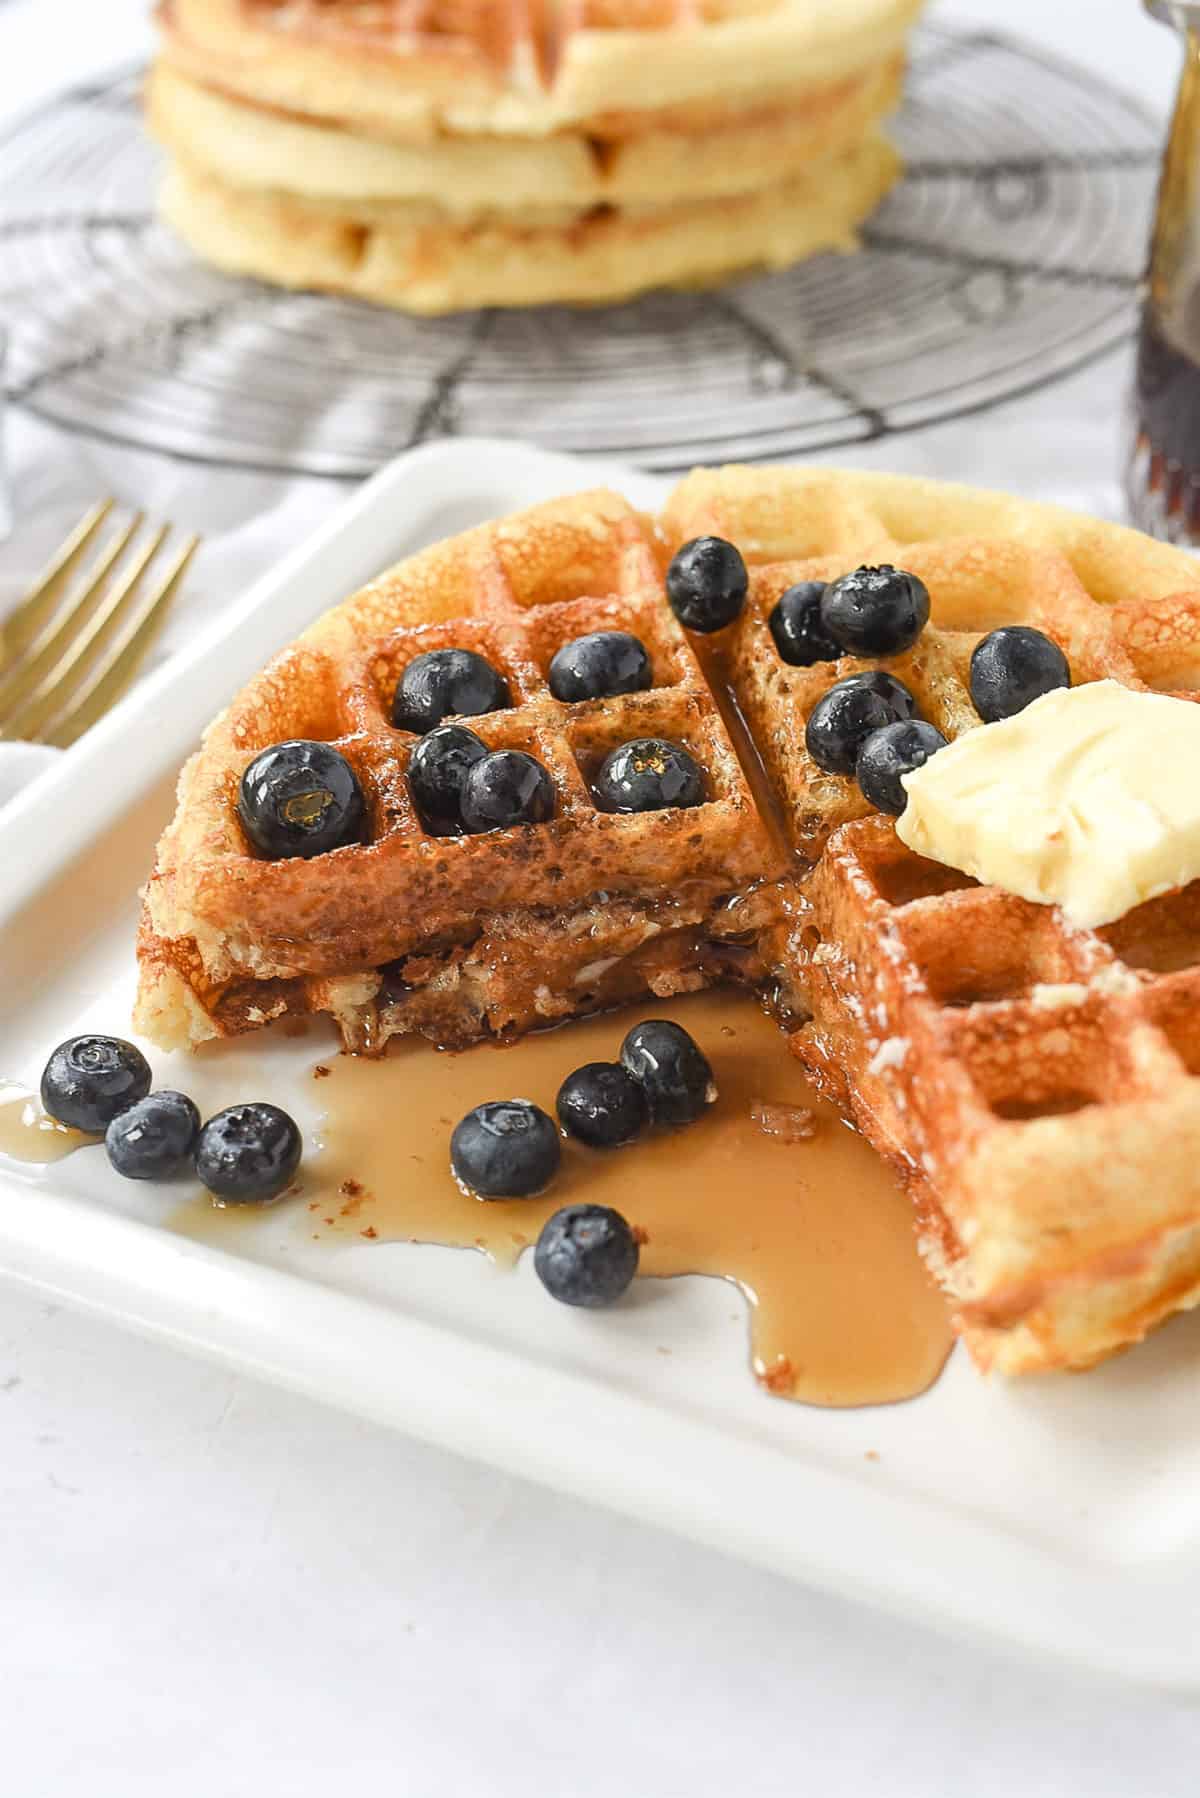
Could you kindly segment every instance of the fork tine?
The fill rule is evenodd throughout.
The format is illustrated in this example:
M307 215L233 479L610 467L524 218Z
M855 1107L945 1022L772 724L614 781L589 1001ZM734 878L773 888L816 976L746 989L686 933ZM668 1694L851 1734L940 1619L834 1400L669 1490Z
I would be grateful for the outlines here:
M160 548L170 527L163 525L154 535L147 546L137 553L131 566L88 619L78 634L73 636L64 653L42 677L31 693L0 721L0 738L25 738L34 741L43 724L55 714L64 698L69 698L77 684L76 674L82 674L90 664L92 654L103 642L110 627L139 583L147 567Z
M132 679L152 641L166 607L200 543L199 535L190 536L158 587L141 602L101 662L96 667L65 710L58 713L40 735L39 740L65 749L109 709Z
M25 647L40 630L64 581L95 537L114 506L114 500L109 497L90 508L73 530L14 610L0 626L0 668Z
M90 571L87 583L77 596L48 619L35 639L24 648L7 674L0 679L0 722L37 687L47 669L54 667L75 636L88 610L99 595L109 574L144 519L139 511L104 549Z

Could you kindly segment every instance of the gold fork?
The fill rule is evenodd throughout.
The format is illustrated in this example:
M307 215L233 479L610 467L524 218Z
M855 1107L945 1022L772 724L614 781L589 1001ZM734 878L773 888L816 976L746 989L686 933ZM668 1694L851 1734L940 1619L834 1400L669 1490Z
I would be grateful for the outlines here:
M69 578L98 536L115 503L107 498L87 512L15 610L0 626L0 740L26 740L67 747L116 702L142 662L166 608L201 540L192 534L155 584L143 592L143 581L172 529L163 524L140 546L133 542L145 521L140 511L100 549L79 590L64 597ZM130 560L119 566L132 545Z

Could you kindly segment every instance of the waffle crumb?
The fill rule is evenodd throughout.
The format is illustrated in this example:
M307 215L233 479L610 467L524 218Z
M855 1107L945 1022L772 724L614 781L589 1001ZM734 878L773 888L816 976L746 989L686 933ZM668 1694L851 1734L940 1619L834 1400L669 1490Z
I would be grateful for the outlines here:
M774 1395L789 1395L795 1390L796 1374L789 1357L778 1355L769 1367L757 1368L755 1372L758 1383Z
M757 1128L765 1135L788 1144L812 1140L817 1131L816 1113L807 1108L754 1100L751 1106L750 1115Z

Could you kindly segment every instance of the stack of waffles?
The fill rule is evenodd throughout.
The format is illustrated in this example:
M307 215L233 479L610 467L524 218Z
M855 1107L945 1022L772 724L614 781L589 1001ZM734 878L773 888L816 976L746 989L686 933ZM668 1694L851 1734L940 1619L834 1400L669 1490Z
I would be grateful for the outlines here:
M338 290L424 314L476 307L616 300L656 286L705 284L746 268L784 266L820 250L854 248L857 228L897 178L898 160L881 127L897 100L907 38L922 1L915 0L566 0L162 0L162 51L148 88L149 123L171 157L163 201L166 217L207 261L287 286Z
M813 1078L895 1167L914 1198L920 1244L976 1360L1011 1372L1094 1363L1200 1293L1200 883L1160 897L1095 932L913 854L849 779L821 772L805 752L804 720L831 681L866 666L850 658L801 669L781 661L766 620L785 588L885 559L918 574L932 595L931 623L912 650L876 664L901 677L947 737L978 727L966 671L979 636L1003 624L1034 623L1065 649L1076 684L1101 678L1190 698L1200 689L1200 564L1123 529L997 495L880 475L735 469L689 476L653 521L604 491L552 503L441 544L391 571L317 622L234 700L188 766L144 901L138 1027L174 1048L306 1010L331 1013L349 1048L376 1050L393 1034L418 1031L446 1044L510 1034L647 993L663 996L735 979L762 993ZM410 803L405 770L416 738L387 723L400 672L427 648L478 649L507 679L513 704L470 722L489 746L528 749L549 770L558 801L551 821L473 837L429 836ZM236 818L239 776L264 746L299 735L338 744L369 796L370 840L305 861L256 859ZM706 802L692 809L618 817L595 808L589 778L612 746L648 734L683 743L705 770ZM750 595L737 621L706 640L682 631L664 599L665 562L685 540L710 532L737 543L750 569ZM566 705L549 693L547 665L562 643L604 626L636 631L650 652L655 684L645 692Z

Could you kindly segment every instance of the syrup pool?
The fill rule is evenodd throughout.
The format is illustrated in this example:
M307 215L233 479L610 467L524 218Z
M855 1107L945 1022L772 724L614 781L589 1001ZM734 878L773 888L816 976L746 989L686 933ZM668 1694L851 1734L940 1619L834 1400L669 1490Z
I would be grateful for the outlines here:
M99 1139L69 1127L48 1116L34 1093L18 1083L0 1080L0 1152L20 1161L38 1164L52 1163Z
M671 1002L656 1001L523 1039L512 1047L483 1046L454 1055L407 1043L377 1061L337 1055L321 1064L319 1102L327 1108L319 1170L321 1197L313 1198L311 1164L306 1199L315 1232L476 1247L507 1266L535 1241L543 1221L561 1205L582 1199L615 1206L644 1237L639 1271L646 1275L710 1274L734 1281L748 1298L753 1371L771 1391L818 1405L845 1406L901 1400L925 1391L943 1366L952 1340L946 1310L917 1256L910 1204L875 1153L815 1094L776 1026L744 994L706 993ZM654 1132L628 1148L600 1154L567 1142L562 1172L548 1193L531 1200L483 1201L462 1193L449 1170L449 1133L462 1114L481 1101L522 1095L554 1114L554 1096L565 1074L586 1061L615 1059L630 1024L651 1015L673 1018L692 1032L713 1065L720 1096L701 1121L681 1131Z

